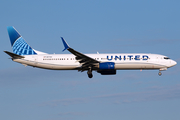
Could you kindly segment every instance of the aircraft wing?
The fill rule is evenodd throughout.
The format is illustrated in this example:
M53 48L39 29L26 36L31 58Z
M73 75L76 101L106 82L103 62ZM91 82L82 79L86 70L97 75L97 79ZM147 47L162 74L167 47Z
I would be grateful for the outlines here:
M63 43L65 48L63 51L67 50L66 49L70 52L76 56L76 60L81 64L82 64L82 66L80 70L81 71L83 71L89 69L89 67L93 67L96 65L94 64L100 63L100 62L92 58L77 51L71 48L63 38L61 37Z

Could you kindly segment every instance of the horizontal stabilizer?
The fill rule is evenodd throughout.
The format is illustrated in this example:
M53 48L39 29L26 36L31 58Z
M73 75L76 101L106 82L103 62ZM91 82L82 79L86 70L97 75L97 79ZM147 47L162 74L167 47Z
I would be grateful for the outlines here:
M13 58L18 59L24 58L24 56L19 55L6 51L4 51L4 52Z

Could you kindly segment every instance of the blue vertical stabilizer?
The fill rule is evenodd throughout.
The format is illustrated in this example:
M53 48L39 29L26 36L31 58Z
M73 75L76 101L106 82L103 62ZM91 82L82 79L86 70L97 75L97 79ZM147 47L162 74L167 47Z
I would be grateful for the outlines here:
M7 29L11 43L12 49L13 49L13 53L17 54L18 55L33 55L37 54L25 41L22 37L17 31L14 27L10 26L8 27L7 28Z
M10 26L8 27L7 28L8 32L11 43L11 46L13 46L14 42L20 37L22 36L11 26Z

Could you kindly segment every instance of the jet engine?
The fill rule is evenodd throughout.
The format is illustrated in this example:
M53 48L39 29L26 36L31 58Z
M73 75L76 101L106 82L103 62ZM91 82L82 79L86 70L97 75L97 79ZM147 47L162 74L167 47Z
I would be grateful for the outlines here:
M101 73L101 75L115 75L116 73L115 67L115 63L113 62L102 62L104 63L99 63L99 70L96 71L99 73Z

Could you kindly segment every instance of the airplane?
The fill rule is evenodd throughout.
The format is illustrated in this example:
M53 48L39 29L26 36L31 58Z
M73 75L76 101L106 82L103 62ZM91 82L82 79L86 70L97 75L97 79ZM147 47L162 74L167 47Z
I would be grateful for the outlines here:
M8 54L14 62L17 62L22 64L26 66L30 66L40 68L54 70L77 70L83 72L83 71L87 71L88 77L91 78L93 77L92 71L96 71L102 75L115 75L117 70L151 70L158 69L159 71L159 76L163 75L162 74L161 71L166 70L171 67L176 65L178 63L166 56L157 54L137 53L116 53L112 54L106 53L102 54L96 53L98 54L84 54L75 50L69 46L62 36L61 38L64 46L64 50L62 51L68 50L68 51L73 54L49 54L42 52L36 50L29 46L22 36L19 33L13 26L8 26L7 29L9 36L13 52L3 51Z

